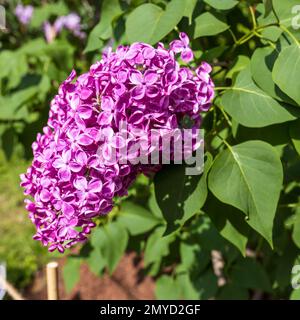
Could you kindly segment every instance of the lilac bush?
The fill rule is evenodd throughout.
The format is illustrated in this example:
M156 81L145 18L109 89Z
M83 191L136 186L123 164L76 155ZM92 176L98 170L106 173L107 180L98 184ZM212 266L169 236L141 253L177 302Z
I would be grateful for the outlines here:
M51 103L48 124L32 145L34 156L32 165L21 178L26 195L32 196L33 200L26 199L26 207L29 212L29 216L37 229L34 239L39 240L52 251L56 249L61 252L78 242L85 241L95 224L92 218L109 213L113 207L113 198L126 195L129 187L140 173L148 174L159 169L159 165L147 165L123 160L134 159L137 155L136 151L123 154L120 149L139 143L153 129L164 134L173 130L182 128L182 119L187 116L192 123L192 128L199 128L201 123L201 112L208 110L214 94L214 86L210 77L211 68L205 61L196 69L180 65L176 60L176 54L180 53L183 60L187 62L193 58L187 35L180 33L181 40L172 42L169 50L160 42L156 48L144 43L134 43L129 46L119 46L114 53L110 50L103 54L102 59L91 66L89 72L76 77L75 71L60 85L59 92ZM116 158L112 160L111 153L116 153ZM143 136L135 133L142 129ZM126 123L126 127L122 127L122 123Z

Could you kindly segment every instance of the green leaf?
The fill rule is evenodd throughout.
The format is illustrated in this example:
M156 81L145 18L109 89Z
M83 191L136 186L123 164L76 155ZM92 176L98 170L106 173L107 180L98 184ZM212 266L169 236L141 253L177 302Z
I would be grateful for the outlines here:
M245 220L243 215L240 211L233 207L225 204L221 202L210 194L204 209L211 219L214 225L217 229L223 238L224 238L234 245L241 253L244 257L246 253L246 247L248 239L250 233L250 229Z
M25 56L20 50L16 51L11 51L5 50L0 53L0 68L1 72L0 76L0 80L4 78L8 78L7 89L11 89L14 88L20 84L22 78L26 73L28 69L28 66L27 61Z
M209 250L205 250L201 247L200 247L198 243L193 243L181 242L179 247L180 251L181 265L180 263L181 269L183 269L186 271L190 271L194 269L196 269L198 273L202 273L211 261L210 251Z
M199 298L199 294L194 286L194 285L191 279L190 280L190 275L187 273L179 273L176 278L176 283L178 288L179 286L180 294L180 298L182 298L185 300L198 300Z
M226 78L230 79L234 79L235 75L248 66L250 61L249 57L243 55L239 55L236 60L234 64L230 69L226 75Z
M185 7L183 16L187 17L189 20L189 24L193 23L192 22L192 16L195 8L198 1L199 0L184 0L185 2Z
M299 39L300 35L299 29L295 28L292 23L299 24L299 18L297 10L295 10L299 4L299 0L290 0L286 1L278 0L273 0L273 9L269 6L268 10L259 5L257 7L257 11L261 13L261 15L258 20L260 26L266 25L274 23L278 23L277 17L281 26L285 26L289 31ZM271 38L275 36L274 40L276 41L279 35L283 32L282 28L274 27L270 28L266 28L262 33L264 37L269 34L270 34L273 29L274 34ZM286 32L283 33L287 36ZM274 13L274 12L276 12L276 17Z
M272 245L272 235L273 223L283 179L282 165L279 157L273 147L266 143L261 141L250 141L231 147L220 153L215 160L209 175L209 188L218 199L239 209L249 216L248 224L257 231Z
M16 141L17 138L16 133L13 127L8 127L1 135L1 146L5 154L7 160L10 160L14 150L14 148Z
M164 236L163 235L165 227L157 227L150 236L147 241L145 249L144 261L146 266L154 262L158 261L160 262L163 257L169 254L169 246L175 239L174 235Z
M278 253L279 258L274 261L275 262L274 267L272 271L272 279L280 289L288 286L291 284L291 271L294 265L297 264L295 261L299 253L299 249L293 244L293 242L288 240L288 242L285 247L284 252L278 252L279 254ZM281 251L280 248L279 251Z
M68 256L66 263L63 268L63 276L65 287L67 292L69 292L73 289L76 284L80 279L80 271L81 259L77 257L70 256L69 258Z
M238 287L237 285L229 283L230 284L227 284L221 288L219 293L217 297L218 300L248 300L249 298L249 294L247 289Z
M276 83L281 90L300 105L300 45L295 44L290 46L283 49L275 63L272 74L274 82Z
M226 46L220 45L219 46L212 48L209 49L204 51L200 58L205 61L212 62L216 59L220 57L229 47L230 46Z
M273 9L273 5L272 0L264 0L265 12L264 17L266 17L271 13Z
M238 76L235 84L222 95L221 103L226 111L239 123L247 127L263 127L277 123L281 123L295 119L296 117L294 108L289 108L282 105L256 86L251 77L250 68L243 69Z
M29 56L33 55L34 56L38 56L43 55L44 52L48 45L51 46L57 42L50 43L52 44L47 44L45 40L42 38L38 38L27 42L19 49L22 54L29 55Z
M241 223L238 220L243 220L236 215L231 215L231 217L226 220L223 226L222 226L220 230L220 234L226 239L238 248L242 255L245 256L246 252L246 247L248 240L247 236L243 234L240 232L238 227L236 227L235 223L238 225ZM227 211L227 217L229 216ZM234 223L233 221L238 221Z
M176 279L173 278L169 276L163 275L156 281L155 294L156 298L160 300L162 299L165 300L178 300L180 297L180 288L177 283Z
M218 290L218 286L217 279L216 275L213 273L212 269L209 269L198 277L192 279L192 282L199 295L199 299L206 300L214 297L216 294Z
M106 259L108 268L111 274L112 274L125 251L127 246L128 240L128 235L125 229L117 223L116 222L108 224L107 228L104 228L104 233L105 231L107 241L105 246L102 249L103 254Z
M259 140L264 141L272 145L280 157L284 155L286 147L290 144L289 129L289 123L287 122L285 123L279 124L261 128L247 128L240 125L239 124L236 139L237 143L239 143L251 140Z
M300 248L300 209L297 209L295 215L295 220L293 226L292 238L297 247Z
M297 119L299 120L293 122L290 124L290 128L289 133L290 131L290 136L292 140L294 146L299 155L300 155L300 119Z
M237 5L238 3L238 1L234 0L204 0L205 2L211 6L216 9L223 10L227 10L231 9Z
M16 120L21 119L25 120L28 114L27 109L25 104L31 99L35 97L38 94L39 88L38 86L31 86L27 88L16 92L14 94L3 97L0 96L0 120Z
M127 201L121 204L120 214L119 212L118 220L122 225L126 227L131 235L137 235L142 234L152 229L153 227L162 222L163 221L159 219L150 212L144 208L131 202Z
M206 214L203 211L196 220L195 218L192 223L189 227L187 233L188 231L189 238L193 243L197 243L201 244L201 249L207 251L216 250L223 251L224 247L228 244L220 234L213 223L210 217ZM200 266L199 269L203 269ZM199 265L201 266L202 261Z
M278 56L278 51L270 47L260 48L256 49L251 59L251 70L252 76L257 85L266 93L275 99L280 100L278 101L286 102L290 104L295 105L296 103L291 99L283 92L280 89L274 82L272 78L272 71L276 60Z
M282 34L284 32L277 26L272 26L267 28L266 28L262 30L261 35L262 35L261 42L266 45L267 45L271 44L267 41L265 40L269 40L275 43L275 41L276 43Z
M271 286L270 281L266 272L261 264L252 259L247 257L239 260L237 264L232 267L231 276L235 284L242 288L253 289L260 289L267 292L271 292Z
M120 259L124 253L127 246L128 240L128 235L126 230L120 223L116 222L112 222L105 225L95 230L92 235L91 242L93 247L99 249L102 255L106 262L109 272L112 274L116 267Z
M200 211L201 207L204 205L207 195L207 182L206 180L208 172L212 163L212 157L208 152L206 155L207 159L204 166L204 171L202 175L186 175L186 166L182 165L173 165L165 166L161 171L157 173L154 180L155 192L157 203L167 223L167 227L166 234L172 232L180 227L196 213ZM170 184L176 185L176 188L170 188Z
M215 35L223 32L229 28L229 25L217 18L216 16L209 12L205 12L199 16L195 19L195 25L194 38L196 38Z
M295 12L294 14L293 8L299 5L299 1L297 0L281 1L283 0L273 0L273 7L280 21L280 24L286 26L292 32L298 35L299 35L299 30L296 30L292 25L293 20L295 17L297 21L297 17Z
M88 264L91 271L97 275L101 275L104 268L106 264L106 260L105 259L101 253L101 250L98 248L93 249L87 258L86 261Z
M149 204L149 208L155 217L156 217L160 220L163 220L163 215L156 200L155 195L156 194L152 193L149 199L148 206Z
M180 288L176 280L176 279L173 278L169 276L164 275L159 278L156 282L155 293L156 299L171 300L176 300L180 299Z
M250 140L261 140L266 142L274 146L278 146L278 150L280 150L280 155L283 148L290 142L289 131L289 122L285 123L269 126L260 128L249 128L239 125L237 131L235 139L239 142L244 142Z
M88 38L87 45L84 51L84 53L90 52L95 50L99 50L103 44L103 40L107 40L111 37L113 32L112 25L113 20L122 14L122 10L120 6L119 0L105 0L102 2L100 22L96 25L90 33Z
M290 296L290 300L300 300L300 289L294 289L291 294Z
M129 42L134 42L138 41L145 42L151 44L155 44L163 38L170 32L171 32L181 19L183 17L185 9L185 1L179 0L173 0L168 3L165 10L161 9L160 7L150 3L140 5L134 10L130 13L127 19L126 24L126 35Z
M52 16L61 16L65 15L69 13L69 11L66 5L61 1L57 2L59 3L47 3L39 7L36 7L34 11L32 19L30 23L31 27L37 28L39 27L47 20Z

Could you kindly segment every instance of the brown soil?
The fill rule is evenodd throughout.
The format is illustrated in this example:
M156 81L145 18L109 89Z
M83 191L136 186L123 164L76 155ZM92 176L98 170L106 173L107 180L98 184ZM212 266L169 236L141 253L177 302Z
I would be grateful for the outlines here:
M62 274L64 259L59 260L59 289L60 299L64 300L67 299L80 300L93 299L97 300L110 299L118 299L122 300L129 299L154 299L154 282L152 278L143 275L143 262L138 259L134 253L127 253L121 260L115 272L110 277L107 273L101 278L91 272L86 264L82 264L80 272L80 280L70 294L65 292ZM46 286L45 270L41 270L37 274L31 286L26 291L24 295L26 299L37 300L47 299Z

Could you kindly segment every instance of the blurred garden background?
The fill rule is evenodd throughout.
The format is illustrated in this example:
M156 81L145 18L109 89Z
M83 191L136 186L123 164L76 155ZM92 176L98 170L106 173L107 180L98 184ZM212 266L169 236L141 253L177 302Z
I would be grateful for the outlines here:
M60 287L62 298L75 299L152 299L156 298L217 299L298 299L300 290L291 288L292 267L300 261L300 218L299 203L300 177L299 92L300 74L291 70L299 71L299 30L291 28L298 11L292 10L300 2L295 0L261 1L257 0L82 0L34 1L0 0L5 17L0 34L0 261L6 261L8 279L26 298L46 299L44 269L47 262L59 258L61 277ZM24 198L19 175L25 172L32 160L32 143L47 121L50 102L57 92L61 82L65 80L74 68L78 74L87 72L91 64L101 58L101 53L110 47L142 41L155 45L159 41L166 43L178 38L180 30L189 35L195 56L195 66L206 60L213 66L213 79L218 89L213 107L204 118L203 125L207 150L204 174L196 182L198 190L187 190L185 214L175 232L163 237L165 227L170 221L170 213L165 214L157 192L181 188L182 170L165 170L153 181L141 175L124 200L117 199L118 209L113 209L109 216L99 219L97 229L89 242L63 254L51 253L32 237L35 231L24 207ZM213 161L226 147L224 140L233 145L260 140L269 144L284 165L284 180L279 183L278 195L271 194L266 198L274 209L267 217L270 221L261 228L258 222L248 223L250 206L239 205L221 196L216 187L207 188L207 176ZM282 67L289 73L286 77L271 75L272 67L282 49L291 46L294 51L294 64ZM244 93L259 92L256 96L222 96L222 91L237 82L244 87ZM263 112L252 110L242 112L243 105L249 103L249 107L262 106ZM106 240L103 226L109 229L114 238ZM171 215L177 210L169 203ZM294 88L285 88L281 80ZM273 181L262 181L267 187ZM216 268L221 258L221 271ZM298 43L298 49L293 47L294 42Z

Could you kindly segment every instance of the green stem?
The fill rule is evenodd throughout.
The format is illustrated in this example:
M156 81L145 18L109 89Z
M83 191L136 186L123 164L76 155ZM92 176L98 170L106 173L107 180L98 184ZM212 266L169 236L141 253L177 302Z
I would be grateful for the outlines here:
M237 38L234 33L231 29L230 27L228 30L230 33L234 41L234 43L237 43Z
M267 42L274 50L276 49L276 45L272 42L269 40L265 38L259 33L255 31L254 34L261 39Z
M251 6L249 8L251 15L253 26L254 31L257 27L257 24L255 16L254 8Z
M265 29L269 27L275 26L280 27L278 23L272 23L265 25L261 26L257 26L250 31L250 32L243 36L235 42L234 48L245 43L255 36L257 36L258 32L261 30Z
M300 49L300 44L298 40L288 29L288 28L283 25L280 24L279 26L284 32L288 34L291 38L298 46Z
M228 90L232 88L230 87L215 87L214 90L217 91Z
M283 204L279 205L280 207L285 208L295 208L300 207L300 203L292 203L288 204Z
M218 134L215 135L223 142L221 143L224 143L227 147L232 153L232 151L231 145L229 145L229 143L225 140Z
M232 123L230 119L227 114L221 106L217 105L217 106L222 113L226 121L230 127L232 127Z

